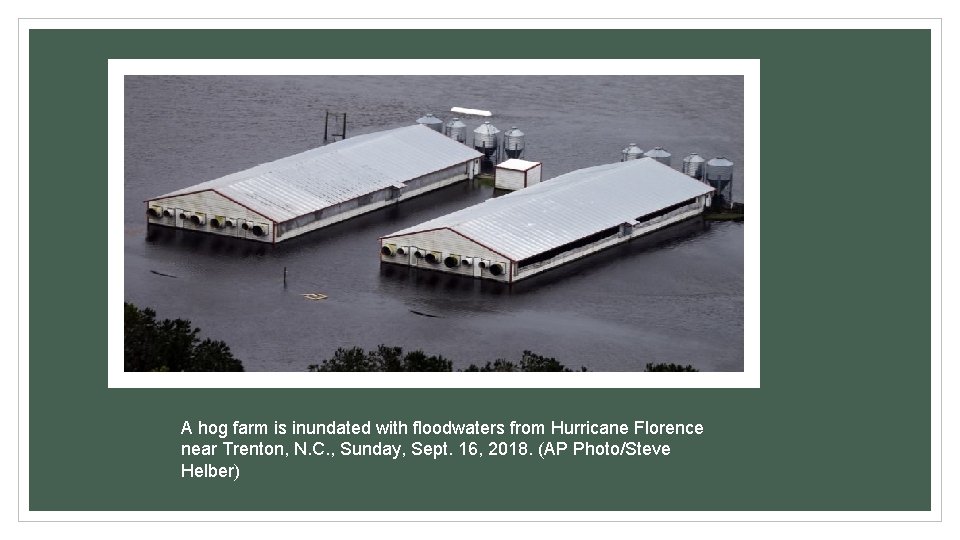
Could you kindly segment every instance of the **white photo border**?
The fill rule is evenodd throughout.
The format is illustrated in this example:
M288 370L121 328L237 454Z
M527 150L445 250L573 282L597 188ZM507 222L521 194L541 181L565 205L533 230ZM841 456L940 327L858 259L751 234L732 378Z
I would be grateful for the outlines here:
M759 168L760 122L760 62L756 59L548 59L469 60L465 59L255 59L110 59L108 65L108 341L108 387L113 388L760 388L760 193ZM124 152L124 77L131 75L394 75L457 75L731 75L744 77L744 163L736 165L742 168L745 207L750 214L744 222L744 370L736 372L656 373L638 372L514 373L325 373L321 376L305 372L165 373L124 372L123 359L124 230L123 226Z

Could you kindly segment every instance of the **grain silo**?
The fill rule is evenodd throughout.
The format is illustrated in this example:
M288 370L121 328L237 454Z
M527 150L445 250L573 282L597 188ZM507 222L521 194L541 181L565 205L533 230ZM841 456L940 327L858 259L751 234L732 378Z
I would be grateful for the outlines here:
M417 119L417 124L425 126L438 132L442 132L443 121L436 117L431 113L429 113L424 116Z
M147 201L147 223L265 242L274 243L473 177L478 171L481 154L429 128L416 125L353 137L166 194Z
M636 143L631 143L621 151L621 161L628 161L638 159L644 157L644 151L638 147Z
M474 130L474 141L473 143L474 149L488 157L492 156L497 152L499 140L499 135L500 131L493 125L489 121L485 121L483 124Z
M700 214L712 192L712 188L649 157L577 170L538 184L390 234L380 238L381 262L403 265L504 282L514 282Z
M658 146L648 151L644 154L646 158L647 157L652 158L670 167L671 163L672 155L662 147Z
M694 152L687 155L682 161L682 172L691 177L699 180L703 178L703 172L705 160L698 154Z
M504 152L508 158L514 159L522 157L525 147L525 134L515 126L513 126L503 134L503 148Z
M457 116L449 121L444 126L444 135L461 143L466 143L467 126Z
M704 178L708 184L716 190L715 204L725 206L731 206L733 203L733 177L734 163L726 158L721 156L712 159L706 162L704 169Z

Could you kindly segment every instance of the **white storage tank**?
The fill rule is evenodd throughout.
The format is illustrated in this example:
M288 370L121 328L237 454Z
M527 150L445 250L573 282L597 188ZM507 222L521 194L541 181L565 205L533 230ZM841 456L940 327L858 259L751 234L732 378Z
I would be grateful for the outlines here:
M659 162L669 166L671 165L671 161L672 155L662 147L659 146L644 153L645 157L649 157L654 159Z
M444 134L448 137L461 143L466 143L467 126L457 116L449 121L444 126Z
M622 150L621 162L638 159L644 156L644 151L638 147L636 143L630 143L627 147Z
M515 126L513 126L504 133L503 148L505 153L508 158L519 158L522 156L525 146L525 134Z
M499 135L500 131L487 120L483 124L474 130L474 149L489 157L496 152L499 140Z
M726 158L721 156L712 159L706 162L704 169L704 180L717 191L714 200L714 204L730 206L733 202L733 191L732 193L734 163Z
M687 175L698 180L703 179L703 172L705 160L699 154L694 152L683 158L682 172Z
M423 125L428 127L438 132L442 132L443 121L436 117L431 113L429 113L424 116L417 119L417 124Z

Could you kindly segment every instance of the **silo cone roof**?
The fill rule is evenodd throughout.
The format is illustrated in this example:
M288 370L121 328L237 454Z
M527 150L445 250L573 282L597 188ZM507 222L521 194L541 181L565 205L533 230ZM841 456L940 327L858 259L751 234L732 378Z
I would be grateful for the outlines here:
M735 165L733 162L723 157L719 157L708 160L706 164L712 167L727 167Z
M670 157L673 155L661 147L657 147L648 151L644 155L647 157L655 158L660 157Z
M431 114L427 114L417 120L417 123L422 124L438 124L443 121L436 117Z
M475 129L474 132L476 134L496 134L500 132L496 127L489 123L484 123Z
M629 155L638 155L642 156L644 153L644 151L634 143L632 143L623 149L622 153Z

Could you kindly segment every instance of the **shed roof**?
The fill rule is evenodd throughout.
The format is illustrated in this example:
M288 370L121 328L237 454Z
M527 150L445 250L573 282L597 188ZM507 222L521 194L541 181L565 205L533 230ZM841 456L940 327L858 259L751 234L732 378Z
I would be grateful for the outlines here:
M217 192L277 222L282 222L389 187L402 187L406 181L480 157L480 153L425 126L414 125L357 136L260 165L157 197L157 199L210 190Z
M497 168L501 168L519 171L526 171L540 165L540 163L536 162L513 158L496 165Z
M641 159L580 169L538 184L390 234L384 238L444 228L452 230L513 260L518 261L566 244L689 199L712 192L713 188L650 158Z

